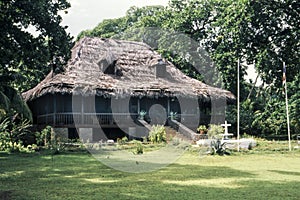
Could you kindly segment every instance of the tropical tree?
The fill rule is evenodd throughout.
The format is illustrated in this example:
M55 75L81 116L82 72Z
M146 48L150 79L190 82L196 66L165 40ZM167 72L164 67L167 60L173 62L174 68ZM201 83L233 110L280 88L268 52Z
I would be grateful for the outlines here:
M164 6L148 6L140 8L133 6L127 11L125 16L120 18L112 19L106 19L99 23L94 29L90 30L86 30L79 33L77 40L85 36L93 36L107 38L115 37L116 36L121 39L122 35L125 32L131 29L132 30L143 27L157 27L158 23L155 23L155 19L158 14L164 10Z
M115 37L142 41L147 43L182 70L185 74L211 84L221 86L237 95L237 59L241 60L240 79L241 93L240 97L243 113L241 117L245 132L268 135L285 133L286 116L281 82L283 62L287 65L288 88L288 94L290 106L292 131L296 133L299 128L299 121L297 117L299 113L298 99L300 72L298 67L300 59L300 34L299 30L300 18L300 2L296 0L289 0L283 1L279 0L265 1L241 0L213 0L209 1L197 0L171 0L166 8L158 7L134 8L127 12L126 16L118 19L102 21L95 29L88 32L89 35L105 37ZM256 81L248 83L244 80L250 65L254 66L263 83L261 87L256 87ZM181 33L196 42L191 43L189 50L185 51L185 47L177 36ZM231 119L235 120L236 107L232 106L228 111L231 115ZM167 30L167 34L156 30L148 27L156 27L160 29ZM221 75L214 78L216 71ZM176 52L173 47L177 48Z
M0 67L1 84L7 83L20 91L30 88L37 83L51 70L50 66L55 70L61 70L62 66L68 59L70 55L70 47L72 46L71 37L60 24L62 19L58 12L67 9L71 5L65 0L47 0L25 1L20 0L10 1L0 0L0 23L1 27L0 32L1 36L0 41Z
M57 71L61 71L63 66L69 58L70 54L70 50L72 43L70 35L66 33L65 28L60 25L62 19L58 12L69 8L70 4L65 0L44 0L26 1L18 0L12 1L0 0L0 36L0 83L1 115L13 116L17 113L22 113L24 117L31 119L28 108L18 93L28 89L37 84L50 70Z

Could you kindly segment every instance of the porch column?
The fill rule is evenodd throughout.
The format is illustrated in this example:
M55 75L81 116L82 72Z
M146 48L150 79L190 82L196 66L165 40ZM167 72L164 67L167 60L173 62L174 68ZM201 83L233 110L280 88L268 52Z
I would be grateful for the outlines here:
M138 96L137 107L137 111L139 115L140 112L140 98Z
M46 114L45 121L47 125L48 123L48 117L51 111L50 112L50 107L49 98L46 98L46 103L47 101L46 106ZM38 123L39 125L39 122Z
M82 95L81 98L81 124L84 124L84 100Z
M167 100L167 117L170 113L170 97L168 97Z
M56 123L56 118L57 108L56 95L54 95L53 98L53 123L54 127Z

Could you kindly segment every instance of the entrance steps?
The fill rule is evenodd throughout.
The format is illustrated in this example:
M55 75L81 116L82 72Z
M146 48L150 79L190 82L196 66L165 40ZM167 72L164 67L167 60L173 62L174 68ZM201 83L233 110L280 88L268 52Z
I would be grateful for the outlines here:
M168 119L168 122L169 126L176 130L180 133L182 134L190 140L196 141L198 137L199 134L195 133L194 131L187 127L183 124L175 120L170 119L169 121Z

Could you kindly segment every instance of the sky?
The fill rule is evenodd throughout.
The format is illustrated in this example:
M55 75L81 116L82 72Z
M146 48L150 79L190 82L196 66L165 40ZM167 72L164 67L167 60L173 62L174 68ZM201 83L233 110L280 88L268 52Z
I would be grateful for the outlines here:
M102 20L107 19L117 18L125 16L128 9L133 6L141 7L151 5L160 5L167 6L169 0L68 0L71 4L71 8L68 9L68 14L61 14L63 18L62 25L68 26L67 32L69 32L72 36L76 37L82 30L92 29L98 25Z

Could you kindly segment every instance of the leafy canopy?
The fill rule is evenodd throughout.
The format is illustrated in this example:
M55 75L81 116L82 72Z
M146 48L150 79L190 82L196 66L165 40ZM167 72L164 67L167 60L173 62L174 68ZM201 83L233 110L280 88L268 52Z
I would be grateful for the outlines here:
M65 0L13 0L9 1L5 0L0 0L0 66L0 118L7 116L14 116L18 114L28 119L31 119L31 115L27 106L23 101L19 93L29 89L37 84L51 69L55 71L61 71L63 66L70 57L70 49L72 45L71 36L65 32L66 27L60 25L62 18L58 12L68 9L71 5Z
M284 100L282 93L282 66L284 61L287 66L288 95L290 107L292 132L296 134L299 130L299 94L299 86L300 74L299 69L300 55L300 33L299 29L300 19L300 2L296 0L289 0L283 1L279 0L265 1L241 0L213 0L209 1L197 0L170 0L167 7L157 7L131 8L123 18L105 20L92 30L82 32L78 37L83 37L84 35L106 37L115 37L122 39L139 40L147 43L176 65L184 73L199 80L208 80L202 73L195 72L195 67L202 68L205 73L212 77L216 71L209 71L209 60L197 55L202 54L198 47L205 49L221 77L209 80L209 84L220 85L236 94L237 88L237 60L240 59L242 64L240 76L241 96L243 114L241 116L242 131L257 135L286 134L286 118ZM191 50L193 57L198 59L191 60L187 54L179 54L173 51L169 47L185 48L175 42L163 45L165 41L174 39L169 34L165 35L158 31L149 32L145 31L150 27L155 27L165 30L170 33L182 33L193 39L197 44ZM249 64L253 66L264 83L260 88L255 85L256 81L246 82L245 78ZM236 120L236 106L227 109L232 125Z
M62 18L57 12L69 8L70 4L65 0L30 0L26 1L20 0L9 1L5 0L0 0L0 36L1 34L0 42L0 80L1 84L8 84L14 87L20 91L26 90L35 85L51 70L50 66L56 70L61 70L62 66L69 58L72 44L70 35L66 33L65 28L60 25Z

